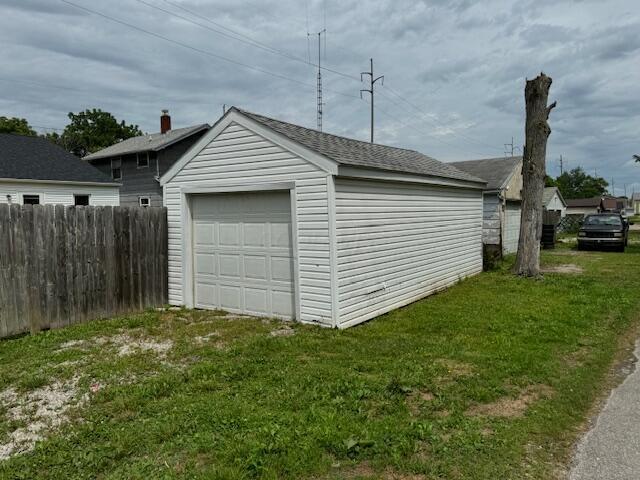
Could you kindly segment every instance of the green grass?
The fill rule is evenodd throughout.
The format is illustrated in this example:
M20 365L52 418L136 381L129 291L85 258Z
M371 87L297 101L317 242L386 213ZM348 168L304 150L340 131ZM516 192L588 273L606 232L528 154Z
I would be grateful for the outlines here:
M78 389L91 400L68 413L71 420L38 444L34 450L0 463L0 478L90 478L113 479L144 478L263 478L274 479L323 478L458 478L462 479L553 478L564 465L591 406L604 387L606 374L625 334L639 319L640 245L633 244L626 253L577 252L566 247L542 253L545 265L573 263L585 269L582 275L547 274L542 282L518 278L508 273L508 266L464 281L446 291L347 331L338 331L294 324L295 336L270 336L282 324L272 321L227 319L218 312L150 312L0 342L0 385L26 393L46 383L79 377ZM165 357L149 351L119 357L116 347L95 340L125 333L131 337L173 342ZM518 398L526 404L520 415L505 417L469 413L509 406ZM0 443L18 424L6 420L0 406ZM73 339L86 343L62 350L59 346ZM90 394L90 384L100 384L99 392ZM539 392L526 401L525 392Z

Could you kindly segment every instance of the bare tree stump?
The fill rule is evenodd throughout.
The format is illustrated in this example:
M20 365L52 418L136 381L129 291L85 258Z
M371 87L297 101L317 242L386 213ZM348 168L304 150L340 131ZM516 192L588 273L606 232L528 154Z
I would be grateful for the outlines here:
M526 136L523 154L523 179L522 200L520 234L517 254L514 270L515 274L528 277L538 277L540 273L540 245L542 230L542 215L543 211L542 202L546 170L546 153L547 139L551 132L547 121L551 110L556 106L556 101L547 107L549 90L553 80L542 72L538 77L532 80L527 80L525 90L526 114L525 134Z

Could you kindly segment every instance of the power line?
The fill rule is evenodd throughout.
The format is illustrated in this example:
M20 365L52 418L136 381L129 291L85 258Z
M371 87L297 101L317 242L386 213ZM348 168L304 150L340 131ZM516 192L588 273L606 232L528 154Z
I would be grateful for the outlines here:
M306 87L316 87L311 84L280 74L222 56L217 54L164 36L154 32L118 19L105 14L74 3L68 0L60 0L61 2L101 17L111 21L162 40L216 59L221 60L239 66L278 78L299 84ZM354 95L349 95L335 90L333 93L349 97L358 98Z
M236 40L276 55L311 66L321 68L326 71L355 80L359 79L355 76L327 67L319 67L319 64L315 64L308 60L290 53L283 50L272 47L249 36L229 28L207 17L168 0L163 1L192 15L225 30L234 34L230 35L221 31L202 24L186 17L162 8L143 0L136 0L137 2L185 21L223 36L230 39Z
M405 98L389 86L385 86L385 90L389 91L389 92L421 114L420 119L429 123L436 126L443 126L442 124L438 125L438 122L432 121L425 117L428 113L424 111ZM491 145L460 133L452 133L452 135L461 137L478 144L483 146L488 147L494 150L500 150L495 145Z

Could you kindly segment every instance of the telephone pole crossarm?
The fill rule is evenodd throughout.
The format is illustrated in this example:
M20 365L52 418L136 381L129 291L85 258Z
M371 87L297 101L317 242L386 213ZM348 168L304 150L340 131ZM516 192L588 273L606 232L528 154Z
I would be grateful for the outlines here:
M381 81L382 85L384 84L384 75L374 77L373 64L373 60L371 57L370 62L370 71L361 72L361 81L363 81L363 75L368 75L370 79L370 88L366 89L360 89L360 95L362 99L362 92L368 92L371 97L370 107L371 113L371 123L370 142L373 143L374 141L374 87L377 81Z

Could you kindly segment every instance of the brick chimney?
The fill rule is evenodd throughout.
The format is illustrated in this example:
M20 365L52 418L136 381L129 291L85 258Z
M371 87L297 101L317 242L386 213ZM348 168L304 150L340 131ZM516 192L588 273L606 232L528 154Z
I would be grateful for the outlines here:
M164 134L171 130L171 118L169 114L169 111L165 109L166 110L162 110L162 114L160 118L160 123L161 133Z

